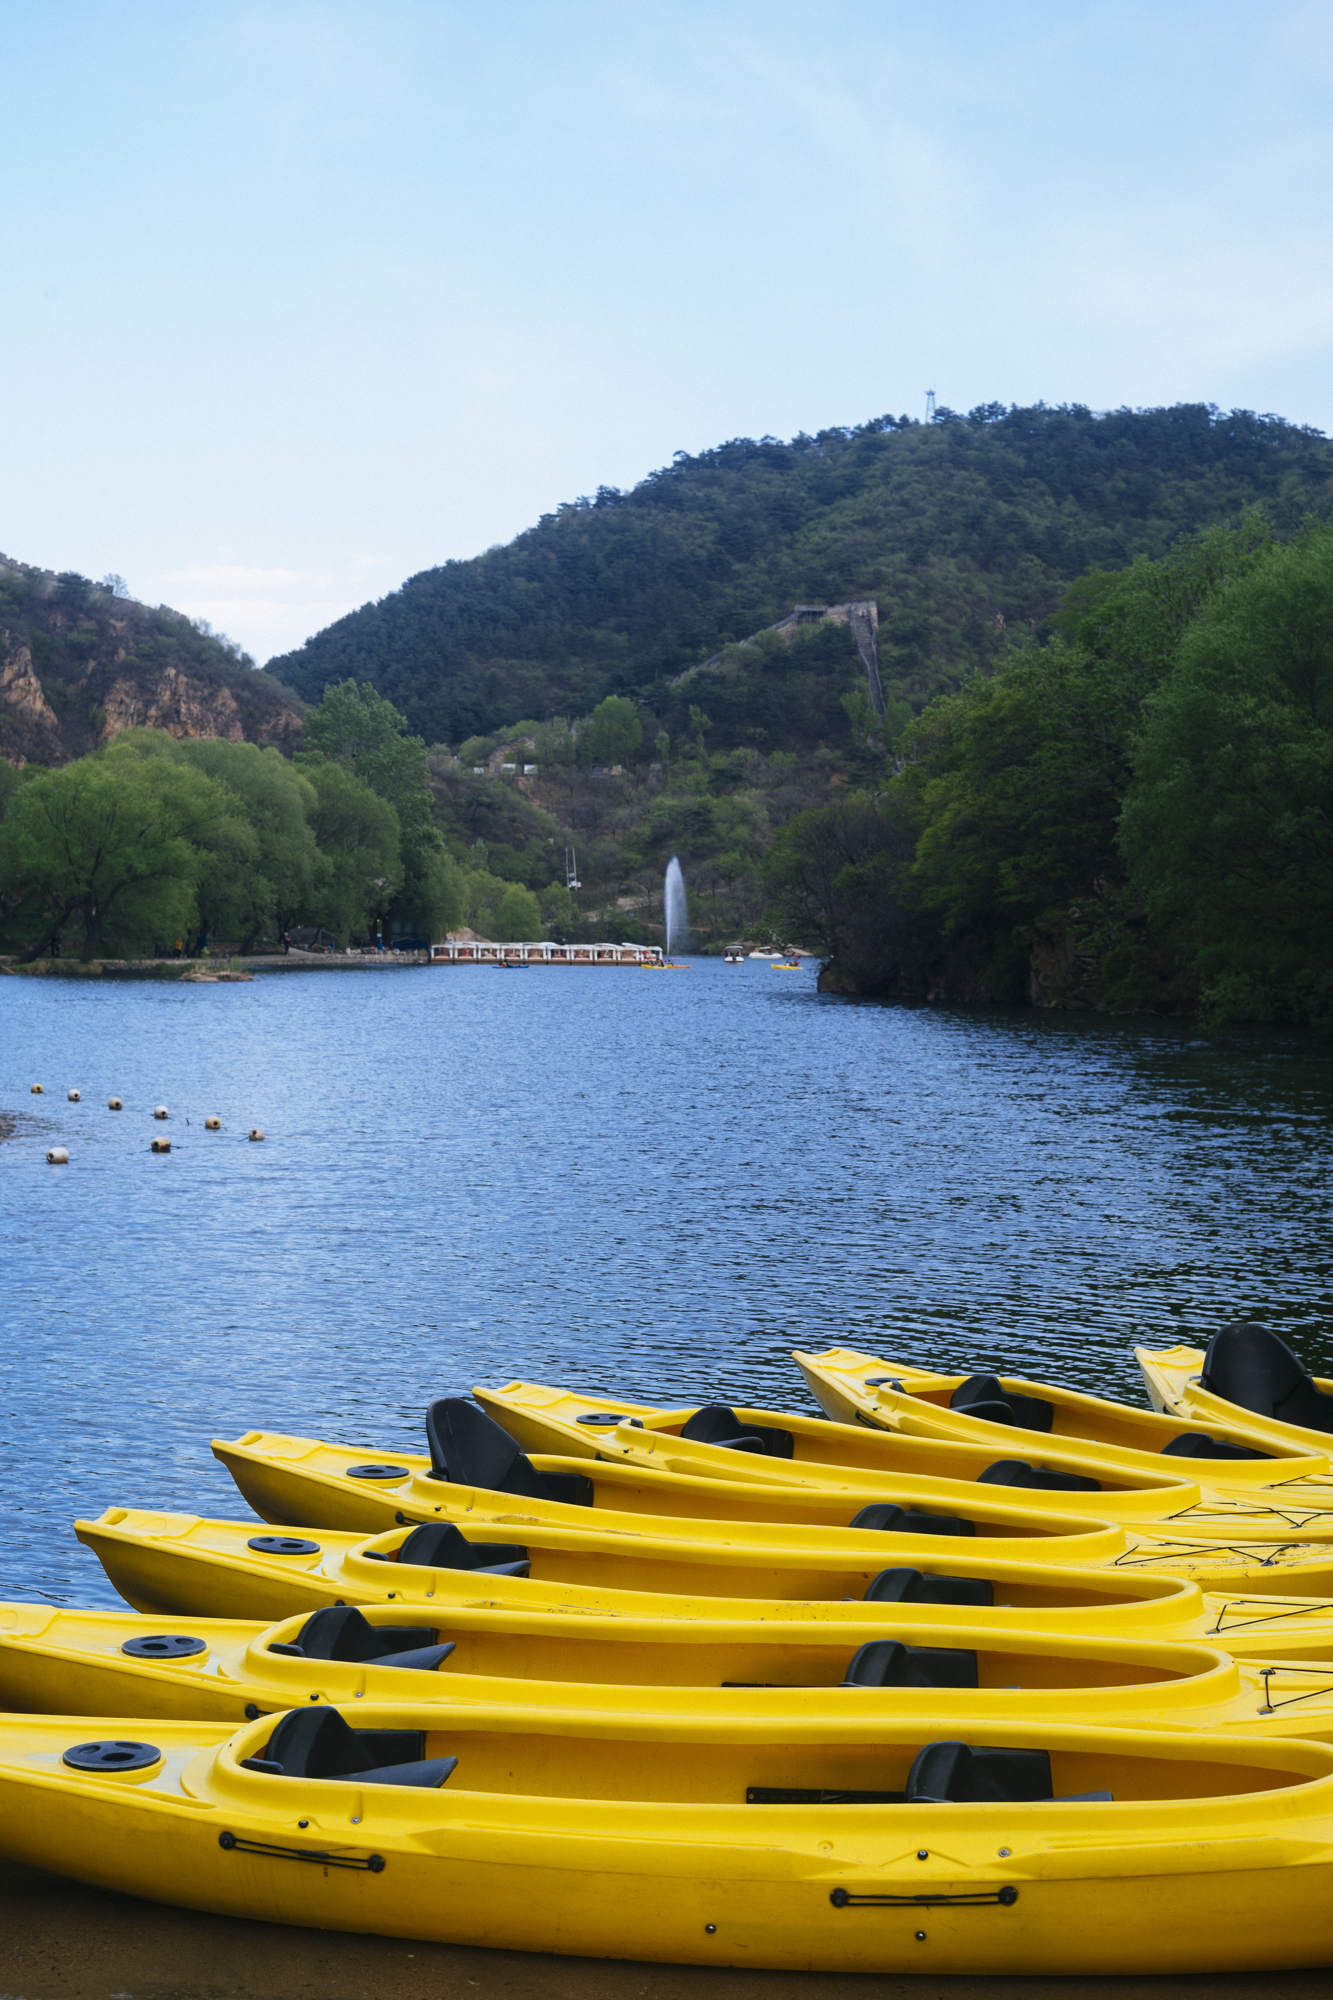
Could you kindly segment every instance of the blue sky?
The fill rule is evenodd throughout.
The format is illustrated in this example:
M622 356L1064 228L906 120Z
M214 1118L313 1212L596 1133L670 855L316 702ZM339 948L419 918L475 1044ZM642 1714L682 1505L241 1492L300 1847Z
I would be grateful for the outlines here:
M134 595L204 616L264 658L425 566L502 541L560 502L735 435L783 434L923 408L926 388L957 409L992 400L1138 405L1187 399L1270 410L1333 432L1333 7L1117 0L823 0L819 5L643 0L636 7L520 0L119 4L0 1L5 94L0 302L0 549L27 562L126 576Z

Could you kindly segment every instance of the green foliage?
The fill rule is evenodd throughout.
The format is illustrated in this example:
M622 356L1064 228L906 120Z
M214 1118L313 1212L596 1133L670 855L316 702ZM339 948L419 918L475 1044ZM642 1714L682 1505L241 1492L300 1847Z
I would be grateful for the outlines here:
M1312 523L1284 545L1252 514L1235 526L1185 538L1162 560L1084 579L1070 591L1052 643L1015 646L995 669L932 703L905 734L898 770L879 795L804 814L778 833L765 867L775 921L826 946L838 981L856 991L934 993L953 999L1018 999L1043 978L1050 1000L1072 992L1078 1005L1201 1005L1211 1017L1333 1017L1333 529Z
M1218 1016L1333 1016L1333 530L1312 527L1287 547L1270 546L1214 594L1183 634L1176 668L1151 701L1120 826L1123 846L1151 919L1180 926L1194 951L1206 1010Z
M320 872L319 850L312 821L317 797L308 780L275 749L217 739L180 742L176 755L214 780L232 796L253 838L253 852L247 856L215 853L203 869L197 889L200 923L210 934L238 940L246 952L259 942L301 922Z
M887 690L917 706L998 660L1010 634L1034 627L1057 607L1064 583L1089 569L1119 569L1140 553L1159 559L1180 535L1229 518L1247 501L1261 501L1282 531L1333 501L1333 448L1317 434L1268 418L1196 405L1106 413L1041 406L1006 411L992 406L925 425L892 416L789 441L740 439L674 462L626 493L610 489L557 510L503 548L426 571L271 665L309 700L351 673L373 682L429 741L493 732L514 715L586 714L608 693L645 696L678 736L671 683L733 639L761 631L800 603L879 600L881 673ZM789 745L761 715L726 720L711 691L688 696L716 719L717 747ZM764 672L756 669L749 686L761 697Z
M606 763L629 763L641 747L643 731L636 704L631 700L618 696L609 696L597 705L579 729L577 740L577 757L580 764Z
M104 946L122 950L151 949L153 940L188 927L195 912L195 887L212 853L244 850L247 828L236 820L234 802L221 785L171 755L143 755L138 743L122 737L108 751L42 775L18 790L0 833L0 876L15 898L11 918L27 934L30 957L55 940L72 919L82 931L82 958L92 960Z
M193 707L216 700L220 724L239 725L247 737L291 741L301 705L294 693L266 673L256 671L248 655L209 628L165 606L150 607L73 573L60 575L0 559L0 657L10 657L26 647L42 685L48 713L0 705L0 758L55 765L95 750L103 736L113 695L116 713L143 722L159 703L168 708L185 697Z
M329 929L341 943L366 934L372 914L391 906L403 879L397 811L343 764L304 755L300 760L301 773L315 793L311 823L321 860L308 908L308 920Z
M537 899L531 891L516 884L510 884L505 889L495 909L496 938L501 942L514 942L534 941L543 935L541 914Z
M550 883L540 894L540 911L543 924L554 934L568 936L576 932L579 921L579 912L573 896L562 883Z
M461 875L451 862L434 818L426 745L420 738L409 734L403 716L367 682L358 686L351 680L326 688L319 704L306 713L304 734L311 751L340 763L395 811L401 852L401 873L393 901L394 913L412 929L427 930L432 936L457 921L465 900Z

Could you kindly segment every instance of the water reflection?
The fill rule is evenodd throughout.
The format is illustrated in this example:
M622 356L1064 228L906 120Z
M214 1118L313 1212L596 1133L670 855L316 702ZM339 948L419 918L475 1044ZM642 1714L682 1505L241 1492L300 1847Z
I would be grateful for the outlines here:
M1202 1337L1221 1319L1254 1314L1285 1334L1321 1373L1333 1365L1328 1172L1333 1050L1315 1033L1244 1029L1206 1036L1166 1024L854 1006L816 996L812 977L698 960L687 975L560 969L517 980L479 969L276 975L246 987L87 986L1 981L0 1114L18 1124L0 1159L8 1217L2 1440L12 1499L5 1593L114 1602L67 1522L113 1502L236 1513L239 1505L206 1440L254 1426L334 1436L380 1451L414 1444L429 1397L519 1375L660 1399L801 1400L789 1348L847 1342L895 1358L1026 1369L1142 1400L1130 1344ZM156 1101L172 1105L170 1157L149 1155ZM68 1144L70 1167L46 1168L46 1145Z

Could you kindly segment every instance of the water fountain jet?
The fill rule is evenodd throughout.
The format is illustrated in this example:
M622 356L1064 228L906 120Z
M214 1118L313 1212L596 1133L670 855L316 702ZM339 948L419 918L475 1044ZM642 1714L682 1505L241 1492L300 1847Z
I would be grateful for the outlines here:
M664 888L664 906L666 941L666 956L669 961L678 946L688 941L688 909L683 874L677 857L673 856L666 869Z

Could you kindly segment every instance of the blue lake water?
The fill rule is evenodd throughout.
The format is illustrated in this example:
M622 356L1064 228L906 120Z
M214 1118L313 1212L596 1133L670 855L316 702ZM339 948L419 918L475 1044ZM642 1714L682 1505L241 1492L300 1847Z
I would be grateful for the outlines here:
M1322 1372L1333 1372L1333 1257L1330 1240L1333 1043L1315 1032L1244 1029L1205 1034L1178 1024L856 1005L816 995L813 975L708 960L671 975L618 970L285 972L233 987L0 980L0 1174L5 1222L0 1432L8 1508L0 1595L117 1603L68 1523L115 1503L244 1515L207 1442L254 1426L336 1438L375 1453L420 1447L423 1406L434 1396L519 1376L668 1401L719 1399L806 1407L789 1349L851 1343L891 1359L1018 1369L1143 1401L1131 1344L1198 1338L1240 1314L1264 1317ZM69 1167L44 1164L50 1143L69 1146ZM148 1151L165 1129L170 1156Z

